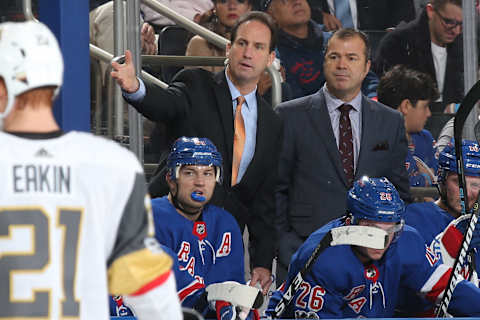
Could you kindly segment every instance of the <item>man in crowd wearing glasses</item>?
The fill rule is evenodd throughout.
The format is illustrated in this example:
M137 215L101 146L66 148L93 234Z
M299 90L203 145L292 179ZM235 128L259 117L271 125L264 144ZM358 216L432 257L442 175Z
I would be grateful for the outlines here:
M462 40L459 36L462 32L462 0L430 0L424 10L418 18L402 27L398 28L385 36L380 43L374 61L374 70L379 77L395 65L402 64L408 67L428 74L436 81L440 94L439 100L445 104L456 102L460 102L463 96L463 61Z

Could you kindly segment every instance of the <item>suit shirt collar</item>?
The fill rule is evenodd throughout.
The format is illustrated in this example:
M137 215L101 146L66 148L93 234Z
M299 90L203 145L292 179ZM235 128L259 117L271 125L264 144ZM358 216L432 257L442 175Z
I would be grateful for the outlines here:
M227 68L225 68L225 75L229 90L232 98L232 102L236 100L241 94L230 79L227 73ZM255 103L256 103L256 95L257 87L254 87L256 88L244 96L244 97L246 101L246 105L248 109Z
M345 102L337 98L331 94L328 90L326 83L325 83L322 89L323 89L324 94L326 103L329 113L331 113L335 111L338 107L346 103L352 106L355 111L361 112L362 106L362 95L361 91L350 101L349 102Z

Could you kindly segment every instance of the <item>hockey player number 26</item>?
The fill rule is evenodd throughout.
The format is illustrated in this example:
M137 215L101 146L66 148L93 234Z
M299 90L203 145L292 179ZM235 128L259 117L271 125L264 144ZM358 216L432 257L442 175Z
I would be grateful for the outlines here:
M45 268L52 263L49 243L56 241L53 234L49 229L49 216L40 208L21 208L17 209L6 209L0 210L0 240L9 240L15 228L27 228L31 235L30 250L20 250L16 249L5 251L0 247L0 318L7 317L47 317L51 315L50 304L50 289L34 290L32 299L15 299L11 281L15 273L24 274L38 274L43 272ZM74 296L74 285L78 244L80 232L82 209L60 208L57 213L56 227L63 231L63 237L62 242L58 244L61 249L61 263L63 268L57 276L62 277L62 286L64 297L61 302L60 317L79 317L79 303Z

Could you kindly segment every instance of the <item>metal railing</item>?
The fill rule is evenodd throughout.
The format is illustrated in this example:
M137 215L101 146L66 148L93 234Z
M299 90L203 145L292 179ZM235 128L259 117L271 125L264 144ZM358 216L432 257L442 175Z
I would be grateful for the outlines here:
M140 50L138 42L140 38L139 29L138 13L139 0L127 2L126 24L123 4L123 0L114 0L114 49L117 62L123 63L123 54L125 49L124 40L125 28L127 32L127 40L132 39L128 46L132 52L134 63L141 60L143 64L147 63L152 66L159 65L205 66L222 66L225 58L219 57L196 57L174 56L140 56ZM203 37L208 41L219 47L225 47L230 41L178 14L166 6L154 0L142 0L144 4L175 22L186 29ZM123 108L124 102L119 89L107 75L106 84L108 92L107 97L108 113L107 120L108 134L113 138L124 135ZM129 140L135 145L130 145L130 149L136 153L139 159L143 160L143 132L140 115L130 107L129 112ZM281 77L279 71L270 66L267 70L272 79L272 106L274 107L281 102ZM91 56L109 64L114 59L114 55L91 44L90 51ZM150 81L163 88L167 87L168 85L142 70L140 74L142 78ZM100 108L103 104L101 100L97 100L95 111L95 121L101 121L101 112ZM101 99L100 95L96 95L96 99ZM113 120L115 124L112 132L112 124ZM139 63L135 70L140 70ZM96 132L100 132L97 127Z
M26 20L30 20L39 21L33 16L32 5L31 0L23 0L23 12Z

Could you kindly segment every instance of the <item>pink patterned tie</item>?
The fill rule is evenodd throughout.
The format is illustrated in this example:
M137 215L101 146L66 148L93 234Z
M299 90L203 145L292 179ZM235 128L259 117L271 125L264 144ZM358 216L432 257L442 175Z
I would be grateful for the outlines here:
M339 151L343 167L347 180L349 188L353 185L354 173L354 158L353 139L351 123L349 115L350 110L353 109L351 105L345 104L337 108L341 111L339 126Z

